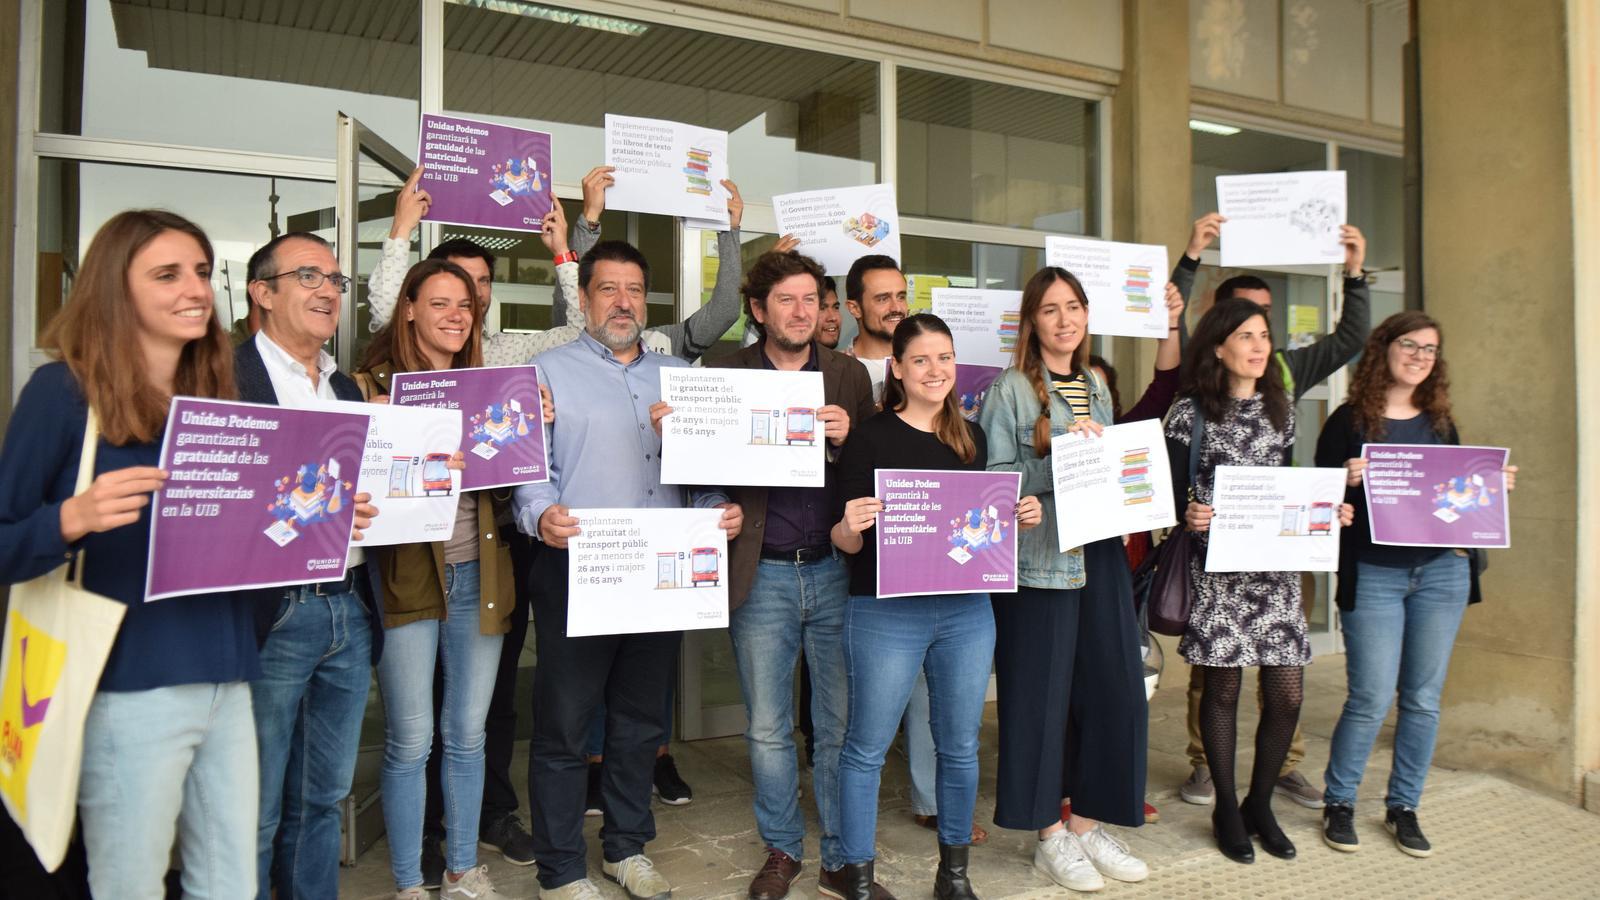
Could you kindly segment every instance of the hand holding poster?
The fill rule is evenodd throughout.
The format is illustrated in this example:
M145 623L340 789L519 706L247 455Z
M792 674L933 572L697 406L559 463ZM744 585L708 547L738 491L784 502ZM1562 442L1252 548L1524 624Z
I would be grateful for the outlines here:
M580 533L569 540L567 637L720 628L728 625L727 543L725 532L719 526L722 510L714 509L574 509L569 512L577 520Z
M457 410L324 400L311 408L370 416L370 424L355 492L369 494L381 513L362 534L361 547L448 540L452 534L460 495L461 471L450 467L450 458L459 448L461 437L461 413Z
M465 451L467 465L459 488L466 491L549 481L548 458L536 366L510 366L406 373L396 373L392 379L392 403L401 406L436 407L461 411L460 449Z
M1049 236L1046 240L1046 264L1066 269L1079 279L1089 300L1089 330L1091 334L1154 338L1167 338L1169 329L1165 298L1168 267L1167 251L1164 246Z
M1368 444L1362 450L1368 465L1363 478L1373 544L1455 548L1509 548L1509 517L1504 470L1510 452L1504 448L1472 446Z
M1205 569L1210 572L1265 571L1337 571L1340 523L1339 512L1345 489L1345 470L1341 468L1218 466L1215 470L1213 505L1215 513L1210 527Z
M1169 463L1160 420L1153 419L1106 427L1100 437L1082 432L1054 436L1051 449L1058 537L1061 553L1106 538L1176 525Z
M550 134L494 123L447 116L423 114L417 158L425 169L419 187L428 191L432 201L424 218L430 221L537 233L553 202Z
M153 495L146 599L342 579L353 523L357 479L369 425L368 415L178 397L172 401L160 456L160 467L169 473L165 486Z
M799 252L816 260L830 275L845 275L855 260L865 255L882 254L899 261L901 257L900 227L894 185L883 184L802 192L775 196L771 199L779 234L792 234L800 240Z
M825 427L817 412L825 405L822 373L720 368L664 368L661 372L662 399L673 411L662 420L662 484L824 487Z
M727 191L719 182L728 178L728 132L662 120L605 114L605 164L614 167L612 186L605 192L607 208L669 215L698 220L699 227L714 223L724 229L728 227Z
M875 496L885 502L875 527L877 546L877 596L890 597L972 592L1009 593L1017 591L1017 512L1021 473L959 471L878 469L875 473Z
M1223 267L1340 264L1346 254L1340 240L1340 226L1347 222L1346 172L1320 170L1216 177L1218 210L1227 221L1221 223L1221 263Z

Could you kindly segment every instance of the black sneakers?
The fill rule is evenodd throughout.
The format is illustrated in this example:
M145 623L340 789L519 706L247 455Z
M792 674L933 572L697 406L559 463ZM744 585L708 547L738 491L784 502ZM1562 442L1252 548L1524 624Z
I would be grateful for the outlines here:
M1359 850L1359 842L1354 825L1354 810L1352 806L1340 803L1328 803L1323 809L1323 839L1330 848L1343 852L1354 852Z
M1432 851L1431 845L1422 832L1418 823L1415 810L1407 807L1392 806L1387 809L1385 820L1385 828L1393 834L1396 844L1402 852L1414 857L1423 858L1430 856Z
M692 799L692 789L681 779L671 754L666 754L656 758L653 787L656 794L663 803L676 806L689 804Z
M513 813L504 816L480 829L480 846L500 851L506 861L519 866L532 865L535 861L532 837L523 827L517 815Z

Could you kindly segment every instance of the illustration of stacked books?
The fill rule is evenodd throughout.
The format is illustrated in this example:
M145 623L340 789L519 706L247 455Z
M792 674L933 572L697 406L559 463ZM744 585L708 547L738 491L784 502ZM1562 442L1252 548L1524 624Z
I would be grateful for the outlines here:
M1152 275L1150 266L1134 264L1127 268L1123 291L1126 312L1145 313L1151 310L1153 301L1151 291Z
M1020 311L1002 313L998 333L1000 340L1000 350L1004 353L1010 354L1014 351L1020 325Z
M710 197L711 191L711 184L709 178L709 171L711 156L711 152L697 148L690 148L687 154L687 159L684 171L686 178L686 192Z
M290 495L290 505L296 516L303 521L310 521L323 514L326 508L327 499L325 485L319 480L311 490L304 487L297 487Z
M1149 475L1150 463L1148 448L1129 449L1121 458L1122 471L1119 480L1124 492L1124 505L1134 505L1152 502L1154 491Z

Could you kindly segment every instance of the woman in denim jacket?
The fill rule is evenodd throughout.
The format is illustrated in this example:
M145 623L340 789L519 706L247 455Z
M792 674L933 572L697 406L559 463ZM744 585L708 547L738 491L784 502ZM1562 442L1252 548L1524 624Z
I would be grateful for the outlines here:
M1039 496L1043 510L1042 526L1019 534L1019 593L994 596L1000 736L996 825L1039 832L1033 864L1062 886L1081 891L1100 890L1106 877L1134 883L1148 877L1148 867L1101 827L1102 821L1133 828L1143 823L1147 718L1139 635L1131 595L1131 578L1119 537L1063 552L1058 551L1049 441L1054 435L1085 430L1096 435L1114 420L1109 391L1088 365L1088 301L1079 281L1063 268L1045 267L1024 285L1014 363L996 379L984 401L979 420L989 438L988 469L1022 473L1021 493ZM1061 821L1061 797L1072 796L1070 820Z

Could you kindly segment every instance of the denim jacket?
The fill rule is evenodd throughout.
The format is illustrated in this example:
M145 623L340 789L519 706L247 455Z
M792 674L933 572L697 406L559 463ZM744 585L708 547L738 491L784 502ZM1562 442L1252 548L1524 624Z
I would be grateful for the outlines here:
M1009 367L996 378L985 397L978 417L988 439L988 470L1021 472L1021 496L1036 495L1040 499L1043 515L1040 525L1019 533L1018 553L1019 583L1029 587L1053 589L1077 589L1086 584L1082 547L1059 552L1051 456L1040 457L1032 447L1034 426L1041 410L1034 389L1023 372ZM1114 423L1108 387L1091 370L1086 373L1091 389L1091 418L1105 426ZM1050 390L1051 436L1063 434L1076 419L1063 397ZM1047 371L1042 376L1050 383Z

